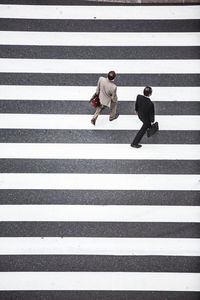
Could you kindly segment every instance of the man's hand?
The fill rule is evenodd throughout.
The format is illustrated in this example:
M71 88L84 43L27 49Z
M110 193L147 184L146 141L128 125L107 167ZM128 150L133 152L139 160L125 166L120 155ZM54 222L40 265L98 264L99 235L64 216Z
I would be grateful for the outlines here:
M151 126L155 125L154 124L154 122L151 122Z
M135 114L138 115L138 113L139 112L135 111Z

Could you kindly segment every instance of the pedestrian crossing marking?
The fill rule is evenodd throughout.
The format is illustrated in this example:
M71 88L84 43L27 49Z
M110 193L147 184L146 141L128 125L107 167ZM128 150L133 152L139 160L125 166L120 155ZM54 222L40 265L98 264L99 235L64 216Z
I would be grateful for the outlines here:
M155 206L151 205L139 206L132 206L108 205L104 206L98 205L85 205L87 206L79 205L32 205L1 205L0 218L0 222L10 222L8 221L21 222L186 222L200 223L200 207L184 206Z
M81 190L79 189L88 190L191 190L196 191L200 189L200 175L177 175L161 174L157 175L153 174L103 174L76 174L72 173L68 174L36 173L0 173L0 189L53 189L57 190L66 189Z
M175 20L184 19L198 19L200 10L198 6L175 6L177 5L169 6L152 6L142 6L144 7L136 6L114 6L110 5L108 9L104 7L99 6L95 6L95 2L94 5L89 7L87 6L71 6L65 5L65 6L27 5L0 5L0 18L15 18L38 19L75 19L79 20L82 19L89 19L93 20L100 19L105 20L110 19L114 20L129 19L144 19L159 20L166 19L170 20L177 19Z
M130 291L134 290L159 291L200 291L199 280L200 282L200 274L196 273L169 273L160 272L156 273L152 272L81 272L0 272L0 290L11 290L15 291L20 290L77 290L103 290Z
M200 145L178 144L165 145L163 144L155 144L147 145L139 151L133 151L132 147L127 147L127 144L104 144L82 144L80 149L79 144L72 143L74 144L36 143L0 143L0 158L3 159L74 159L105 159L114 160L118 159L127 160L147 160L145 159L154 160L200 160Z
M42 238L38 237L0 237L0 255L117 255L121 256L138 255L145 255L149 256L151 255L174 256L200 256L200 240L197 238L130 238L120 237L114 238L108 237L104 238L86 237L83 238L79 237L46 237Z
M91 119L91 115L72 115L68 114L64 115L54 114L7 114L3 113L5 114L0 114L0 128L7 128L34 129L71 129L78 130L76 129L85 130L135 130L139 129L140 125L140 121L136 115L122 115L116 120L110 123L108 116L104 115L99 116L96 126L93 126L90 121ZM160 125L160 130L200 130L200 116L193 116L189 115L185 116L184 115L164 116L158 115L160 116L156 116L156 121L158 121Z
M123 73L132 74L154 74L158 73L167 74L179 74L183 73L188 74L198 74L200 71L200 60L195 59L189 60L186 59L182 60L137 60L113 60L101 59L103 60L93 59L76 60L70 59L4 59L0 59L0 66L1 72L26 73L72 73L78 74L82 73L86 74L93 73L99 73L97 74L105 73L105 70L114 70L118 73L123 74Z
M200 46L200 33L198 32L193 33L183 32L176 33L176 32L167 33L159 32L147 33L139 32L135 33L125 32L121 33L111 32L113 33L105 32L94 32L96 33L88 32L39 32L17 31L0 31L0 45L33 45L37 46L41 45L50 46L155 46Z
M92 96L96 90L96 86L55 86L47 85L49 86L17 85L0 85L0 99L5 100L60 100L85 101L89 101ZM200 87L162 87L152 86L153 90L153 93L151 97L152 101L184 101L188 102L193 101L200 101ZM119 101L135 101L137 94L142 94L143 92L144 86L132 87L120 86L116 88Z

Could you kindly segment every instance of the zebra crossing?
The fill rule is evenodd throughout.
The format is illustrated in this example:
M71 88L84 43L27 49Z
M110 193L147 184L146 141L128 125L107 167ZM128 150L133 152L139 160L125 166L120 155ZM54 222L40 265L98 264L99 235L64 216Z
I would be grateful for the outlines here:
M200 185L200 147L199 142L200 120L199 114L200 104L200 62L199 58L200 40L199 24L200 6L186 6L67 5L49 1L44 5L17 0L14 5L7 1L0 1L0 300L13 299L65 299L162 300L167 299L198 300L200 290L200 241L199 237L200 221L199 189ZM98 78L112 69L117 72L119 119L109 123L108 110L102 112L95 127L89 122L94 112L87 102L94 93ZM152 99L155 104L156 116L160 129L159 133L149 139L145 135L142 150L131 149L130 144L141 124L134 112L134 100L147 84L153 87Z

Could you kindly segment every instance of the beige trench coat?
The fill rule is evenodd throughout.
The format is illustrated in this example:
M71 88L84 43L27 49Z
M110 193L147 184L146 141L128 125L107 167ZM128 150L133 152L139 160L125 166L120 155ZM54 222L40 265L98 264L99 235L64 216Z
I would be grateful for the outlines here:
M108 78L100 77L97 84L96 94L99 94L100 103L105 106L111 107L110 106L111 101L113 102L117 102L117 86L111 81Z

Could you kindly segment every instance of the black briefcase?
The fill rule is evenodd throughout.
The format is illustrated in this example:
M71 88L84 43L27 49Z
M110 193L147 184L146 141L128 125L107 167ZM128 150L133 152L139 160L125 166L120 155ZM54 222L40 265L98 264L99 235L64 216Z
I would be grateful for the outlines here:
M147 137L150 137L156 133L159 129L158 122L155 122L151 127L147 129Z

